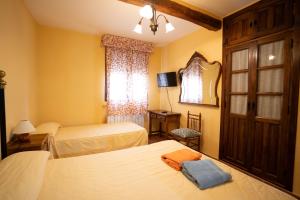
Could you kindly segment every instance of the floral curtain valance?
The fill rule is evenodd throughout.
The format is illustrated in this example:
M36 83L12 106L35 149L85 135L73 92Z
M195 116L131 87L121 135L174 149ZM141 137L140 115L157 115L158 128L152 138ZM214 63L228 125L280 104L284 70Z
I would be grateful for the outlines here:
M149 52L148 53L152 52L153 48L153 44L152 43L139 40L137 40L129 38L107 34L104 34L102 38L102 44L106 47L112 47L130 50L145 52Z

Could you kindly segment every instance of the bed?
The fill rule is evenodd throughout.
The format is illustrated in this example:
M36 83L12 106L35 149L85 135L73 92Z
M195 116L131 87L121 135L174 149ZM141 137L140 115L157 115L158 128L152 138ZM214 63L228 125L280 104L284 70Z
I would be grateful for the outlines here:
M216 200L220 199L241 200L291 200L296 198L269 185L247 175L220 162L213 160L217 165L225 171L230 172L232 176L232 181L219 186L204 190L200 190L179 171L173 169L160 160L160 156L164 153L184 148L188 148L179 143L171 140L117 151L60 159L56 159L48 160L49 152L26 152L15 154L7 159L0 162L0 199L14 200L15 199L63 200L67 199L78 200L109 199L107 200L128 199L133 200L148 199L197 200ZM203 155L202 159L212 159Z
M49 133L49 145L50 151L54 158L60 158L84 155L104 152L122 149L137 146L148 144L148 134L145 128L133 123L98 124L81 126L60 127L60 124L51 122L53 123L45 123L38 126L37 129L36 134L41 133Z

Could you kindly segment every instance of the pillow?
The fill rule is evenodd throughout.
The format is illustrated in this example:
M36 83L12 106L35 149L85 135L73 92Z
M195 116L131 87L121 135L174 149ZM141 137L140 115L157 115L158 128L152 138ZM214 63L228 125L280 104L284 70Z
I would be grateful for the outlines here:
M16 200L20 199L25 200L30 200L37 199L39 194L42 187L45 171L47 163L49 156L49 152L45 151L28 151L14 154L1 161L0 162L0 199L11 200Z
M195 137L200 135L201 134L197 131L189 128L181 128L179 129L175 129L171 131L171 133L177 136L184 138Z
M44 123L39 125L36 129L35 135L36 134L48 133L51 136L55 136L58 130L61 126L59 123L53 122L47 122L49 123Z

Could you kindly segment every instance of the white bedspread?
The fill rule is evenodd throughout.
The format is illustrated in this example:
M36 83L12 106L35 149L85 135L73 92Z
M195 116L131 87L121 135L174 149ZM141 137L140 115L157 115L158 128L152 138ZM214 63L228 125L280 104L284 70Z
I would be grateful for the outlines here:
M83 126L76 126L70 127L60 128L55 136L50 139L50 143L52 152L55 158L59 158L75 156L104 152L127 148L130 147L143 145L148 144L148 135L146 129L137 125L133 123L120 123L116 124L103 124Z
M295 199L295 198L281 191L251 177L215 160L213 161L225 171L230 172L233 178L232 182L212 188L204 190L200 190L181 173L171 168L161 161L160 156L165 153L186 147L174 141L166 141L158 143L111 152L48 161L43 184L39 197L40 200L97 200L101 199L110 200L153 200L160 199L165 200L169 199L174 200L180 199L189 200L219 200L223 199L238 200L278 200ZM202 159L208 158L203 155Z

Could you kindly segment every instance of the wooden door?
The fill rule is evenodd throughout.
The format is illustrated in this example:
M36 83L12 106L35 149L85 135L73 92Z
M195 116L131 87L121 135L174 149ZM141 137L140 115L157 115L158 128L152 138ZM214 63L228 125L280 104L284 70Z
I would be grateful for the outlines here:
M224 125L221 149L220 153L221 159L225 160L246 170L248 167L247 154L249 127L249 96L250 96L249 89L251 85L248 83L250 79L250 69L251 64L250 60L252 51L254 47L250 45L246 45L226 50L226 68L227 70L225 76L226 81L225 85L225 107L224 112L225 112L223 125Z
M250 163L249 164L251 172L259 176L283 187L290 189L291 184L291 180L287 180L287 174L292 172L288 170L290 165L288 147L289 133L288 129L289 109L288 105L289 97L289 79L291 60L290 44L291 40L290 36L285 35L275 37L258 41L253 53L257 58L251 74L252 79L251 83L253 92L249 99L250 108L249 111L252 120L253 115L253 121L249 127L250 128L249 141L251 140L249 156Z

